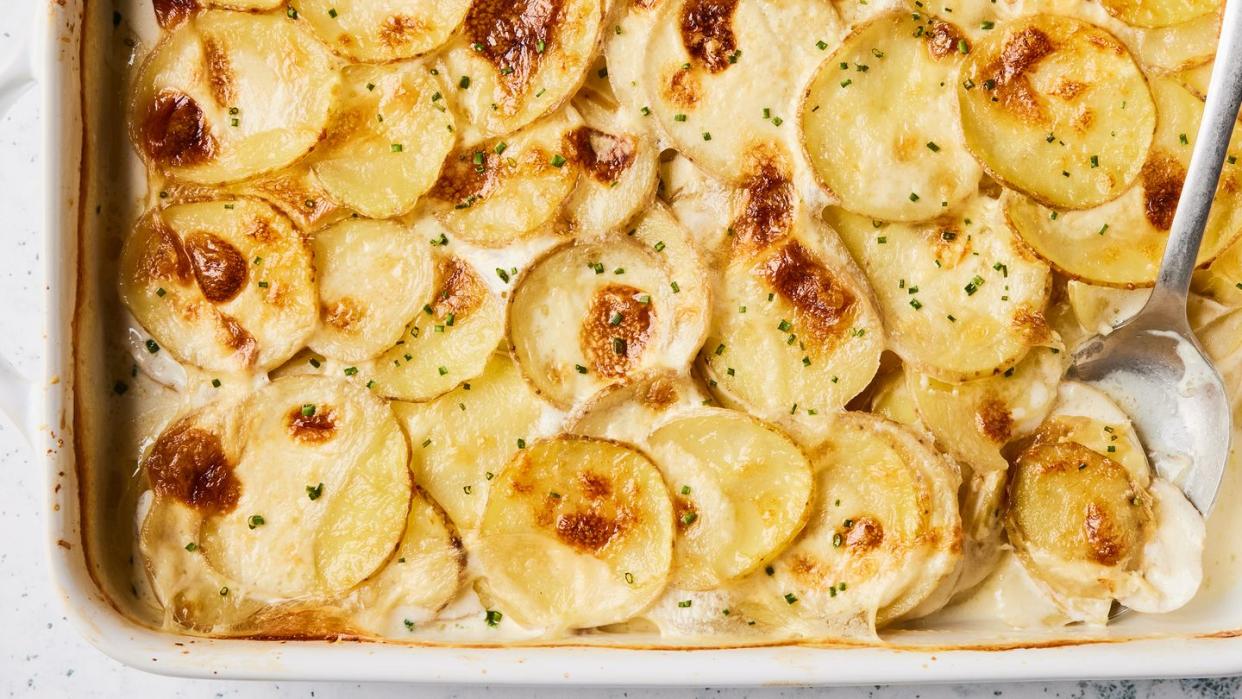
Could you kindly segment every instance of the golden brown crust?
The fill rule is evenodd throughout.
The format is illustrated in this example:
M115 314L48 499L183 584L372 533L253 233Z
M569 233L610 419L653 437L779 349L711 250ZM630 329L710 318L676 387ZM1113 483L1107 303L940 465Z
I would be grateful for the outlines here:
M168 29L178 24L200 8L196 0L153 0L153 8L157 21L162 28Z
M1045 115L1027 74L1044 58L1056 50L1052 40L1046 33L1036 27L1024 27L1006 39L998 56L983 68L984 88L994 90L993 95L1005 109L1029 121L1038 121L1044 119Z
M1108 509L1093 502L1087 504L1084 522L1084 526L1092 560L1107 566L1113 566L1130 555L1129 546L1116 522L1109 513Z
M219 313L218 318L220 325L221 338L225 345L236 351L241 359L241 364L246 367L252 366L258 355L257 339L233 317L224 313Z
M596 373L609 378L623 377L637 366L650 339L655 313L650 302L639 301L644 291L635 287L619 284L610 284L596 291L581 329L580 339L584 352Z
M746 171L741 181L741 210L731 225L736 244L744 249L757 250L765 248L788 234L793 223L795 192L785 161L774 148L767 146L756 146L748 153L746 159Z
M522 92L539 68L556 40L557 30L564 7L564 0L474 0L465 20L465 32L476 52L493 64L499 75L501 84L510 95Z
M996 444L1006 444L1013 434L1014 427L1013 418L1004 402L994 396L990 396L979 405L975 415L975 422L979 432Z
M792 241L784 246L775 254L763 262L758 272L773 289L793 305L797 313L797 325L810 332L821 341L817 346L833 346L832 340L841 336L847 331L856 313L858 300L850 290L840 282L797 241Z
M190 259L180 238L156 213L149 218L147 223L152 229L152 244L146 247L143 251L139 270L150 278L188 283L192 272Z
M600 183L610 185L618 181L624 172L632 166L636 157L637 145L632 137L612 135L587 126L581 126L565 134L563 147L567 158L575 162Z
M732 26L733 15L737 5L737 0L689 0L681 7L680 26L682 41L693 61L706 68L709 72L716 73L726 70L734 61L733 57L737 48L736 39Z
M969 52L970 44L958 27L950 23L939 20L931 20L928 28L925 33L928 53L934 58L939 60L957 54ZM966 49L965 52L961 50L964 45Z
M204 59L206 64L207 80L213 97L219 106L227 107L232 104L236 98L235 77L227 52L217 41L211 38L204 38L203 43Z
M189 236L184 245L193 269L194 275L205 298L212 303L223 303L235 298L245 285L248 277L248 267L247 262L239 250L227 241L211 233L195 232Z
M446 319L451 314L456 322L465 318L484 304L488 293L485 285L469 264L457 257L447 257L439 265L438 274L440 281L433 305L434 316L438 319Z
M195 426L191 420L185 419L164 431L155 442L145 460L144 467L153 489L158 495L171 497L199 511L212 514L229 512L234 509L240 496L240 483L233 473L234 465L227 457L220 439L216 434Z
M178 167L196 165L212 159L218 150L218 144L210 129L203 110L193 98L183 93L166 90L159 93L147 108L140 125L142 148L153 162Z
M336 435L337 431L336 417L332 409L327 406L299 406L292 409L286 416L287 429L291 437L300 442L310 444L319 444L330 440Z
M1170 230L1186 174L1181 163L1158 148L1153 148L1142 168L1140 176L1144 195L1144 214L1148 221L1158 230Z

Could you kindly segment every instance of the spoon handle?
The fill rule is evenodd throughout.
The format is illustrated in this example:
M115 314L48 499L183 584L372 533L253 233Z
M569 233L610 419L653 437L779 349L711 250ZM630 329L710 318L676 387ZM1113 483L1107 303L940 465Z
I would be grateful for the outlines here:
M1163 305L1167 309L1176 308L1183 319L1190 282L1205 227L1242 100L1242 0L1228 0L1224 14L1219 43L1202 118L1164 254L1156 284L1149 306Z

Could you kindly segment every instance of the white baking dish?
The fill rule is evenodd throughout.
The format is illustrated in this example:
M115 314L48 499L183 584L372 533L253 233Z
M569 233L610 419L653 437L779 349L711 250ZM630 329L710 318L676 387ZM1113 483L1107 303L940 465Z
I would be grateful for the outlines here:
M43 423L29 433L47 468L49 557L54 580L71 619L93 644L122 662L154 672L206 677L501 683L571 683L625 685L701 685L828 684L1218 675L1242 672L1242 492L1242 476L1235 467L1227 478L1222 499L1209 523L1209 576L1196 602L1176 614L1163 617L1130 615L1104 631L1073 628L1034 633L1000 632L969 625L888 633L889 647L815 647L775 646L725 649L661 650L639 637L624 647L603 647L603 636L579 636L579 644L538 647L443 647L361 642L203 640L151 630L129 616L124 581L113 579L93 553L106 512L119 509L107 483L133 465L108 463L93 447L107 423L112 383L102 369L101 296L90 269L108 252L100 248L110 206L108 195L123 178L109 168L108 151L129 152L122 114L85 108L81 76L107 68L100 47L116 39L112 4L93 0L41 0L33 53L43 87L46 150L46 259L49 284L46 368L33 391L0 361L0 406L28 424ZM20 70L0 74L0 107L20 80Z

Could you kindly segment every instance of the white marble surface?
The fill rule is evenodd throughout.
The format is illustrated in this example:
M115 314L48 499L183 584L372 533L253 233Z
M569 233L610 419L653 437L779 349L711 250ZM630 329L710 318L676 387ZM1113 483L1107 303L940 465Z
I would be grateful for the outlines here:
M44 559L43 485L40 469L15 427L0 419L0 582L0 688L7 696L140 697L309 697L408 696L628 697L636 692L443 687L421 688L404 686L315 683L248 683L182 680L151 675L115 663L77 637L50 594ZM40 118L36 94L30 91L0 123L0 235L4 245L0 267L0 353L28 372L36 369L42 349L42 316L44 281L40 272L42 245L39 218ZM1207 680L916 687L871 687L836 690L842 697L1061 697L1115 699L1157 697L1218 697L1242 695L1242 678ZM17 33L28 31L30 11L48 0L2 0L5 11L0 13L0 61L8 60ZM652 692L667 697L716 696L800 697L822 694L822 690L687 690Z

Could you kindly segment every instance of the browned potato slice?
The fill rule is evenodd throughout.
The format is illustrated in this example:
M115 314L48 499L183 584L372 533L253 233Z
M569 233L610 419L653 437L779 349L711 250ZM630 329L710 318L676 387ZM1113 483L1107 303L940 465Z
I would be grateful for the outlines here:
M402 338L368 366L358 368L363 376L370 376L371 385L380 395L401 400L420 401L430 400L481 374L504 334L504 311L499 298L489 290L475 269L463 259L451 255L438 260L435 287L430 301L409 320Z
M1029 252L1006 223L998 202L978 195L962 207L923 224L884 224L832 207L825 213L869 278L885 318L891 347L905 362L943 381L958 382L1000 373L1016 364L1033 347L1058 343L1043 315L1052 283L1049 267Z
M1153 480L1144 450L1126 416L1101 392L1082 384L1064 383L1055 409L1025 451L1017 459L1009 486L1010 508L1006 525L1010 541L1024 567L1069 618L1094 623L1105 623L1114 598L1142 609L1168 611L1186 603L1197 591L1202 575L1203 520L1177 488L1160 479Z
M885 332L864 287L843 266L829 265L827 249L800 235L787 239L751 257L739 257L729 264L718 281L711 330L700 354L700 362L713 393L728 406L739 406L767 420L800 425L819 435L833 414L867 386L877 371ZM817 232L807 221L806 233Z
M232 198L177 204L148 212L139 222L122 249L120 289L122 300L154 339L147 349L154 354L164 348L179 360L207 369L226 372L265 371L282 363L298 351L314 330L318 312L312 257L309 247L284 216L257 199Z
M573 110L566 110L510 136L473 141L458 148L448 156L440 176L428 194L430 207L455 237L486 247L501 247L535 235L552 222L575 187L580 169L572 136L581 125L581 118Z
M610 96L583 89L573 103L586 122L569 133L571 157L580 167L581 172L576 188L565 204L565 215L574 231L580 235L600 235L624 225L642 210L651 207L656 193L659 150L656 144L635 120L617 113L615 104Z
M1011 441L1033 431L1049 413L1056 397L1056 388L1062 377L1062 355L1055 349L1041 348L1031 352L1022 362L1002 374L954 385L943 383L910 367L905 368L907 385L922 422L934 436L937 444L947 453L979 473L1007 471L1008 463L1000 450Z
M593 627L623 621L647 606L666 585L672 561L673 509L659 470L636 449L621 444L581 437L563 436L533 443L515 457L493 483L482 521L477 549L483 577L481 587L484 598L521 623L553 634L566 629Z
M778 142L791 153L799 150L796 120L802 87L844 29L832 5L826 0L669 0L662 2L648 42L638 83L652 114L677 150L713 176L733 183L743 176L745 154L757 143Z
M430 298L435 275L434 264L427 239L395 222L347 219L314 234L313 243L318 274L320 325L307 343L316 353L344 361L359 361L371 359L392 346L404 335L406 324Z
M277 14L259 15L225 11L207 11L179 25L155 47L136 76L130 111L130 126L134 143L152 168L184 180L209 184L235 181L284 167L308 152L316 144L327 121L334 91L339 80L331 54L299 23Z
M202 552L216 570L260 594L288 598L306 595L343 593L371 575L388 559L402 535L410 505L409 449L389 406L357 384L340 380L308 376L279 379L251 396L243 407L244 429L233 473L240 489L234 508L205 517L200 542Z
M969 42L958 26L902 10L885 14L854 30L822 65L810 84L800 110L803 142L812 166L820 182L838 198L844 209L873 218L896 221L918 221L933 218L976 192L982 170L965 147L958 124L956 97L952 87Z
M993 177L1049 206L1078 209L1096 206L1120 196L1140 173L1155 131L1156 113L1147 81L1124 46L1109 33L1080 20L1050 15L1032 15L1009 23L973 47L963 66L957 92L966 144Z
M141 545L156 593L172 622L203 632L226 632L244 622L252 633L279 633L281 602L299 597L314 606L329 604L378 570L393 552L405 528L411 493L407 444L386 404L353 383L305 375L276 380L238 403L221 402L172 422L151 444L141 463L155 496L142 525Z
M290 4L324 42L340 54L354 61L385 62L409 58L431 51L447 41L450 35L461 23L471 4L470 0L293 0Z
M604 238L586 240L554 250L523 275L511 297L508 313L509 333L512 354L537 392L565 409L597 391L638 372L655 367L682 369L690 363L703 338L709 303L708 288L697 253L689 244L684 229L660 206L643 217L631 235L620 233Z
M770 605L805 633L819 634L825 625L856 618L868 627L886 624L907 615L951 578L961 559L961 526L957 503L959 476L955 467L908 429L867 413L844 413L838 416L828 439L812 456L817 497L807 527L772 565L773 574L765 578Z
M500 136L517 130L560 107L582 83L599 45L603 9L600 0L473 0L461 29L446 45L441 56L440 71L454 84L455 100L470 124L488 136Z
M441 96L441 85L421 64L409 63L390 66L351 66L343 71L342 84L323 142L316 148L311 168L322 187L340 203L368 217L387 218L406 213L439 178L443 163L455 143L454 119Z

